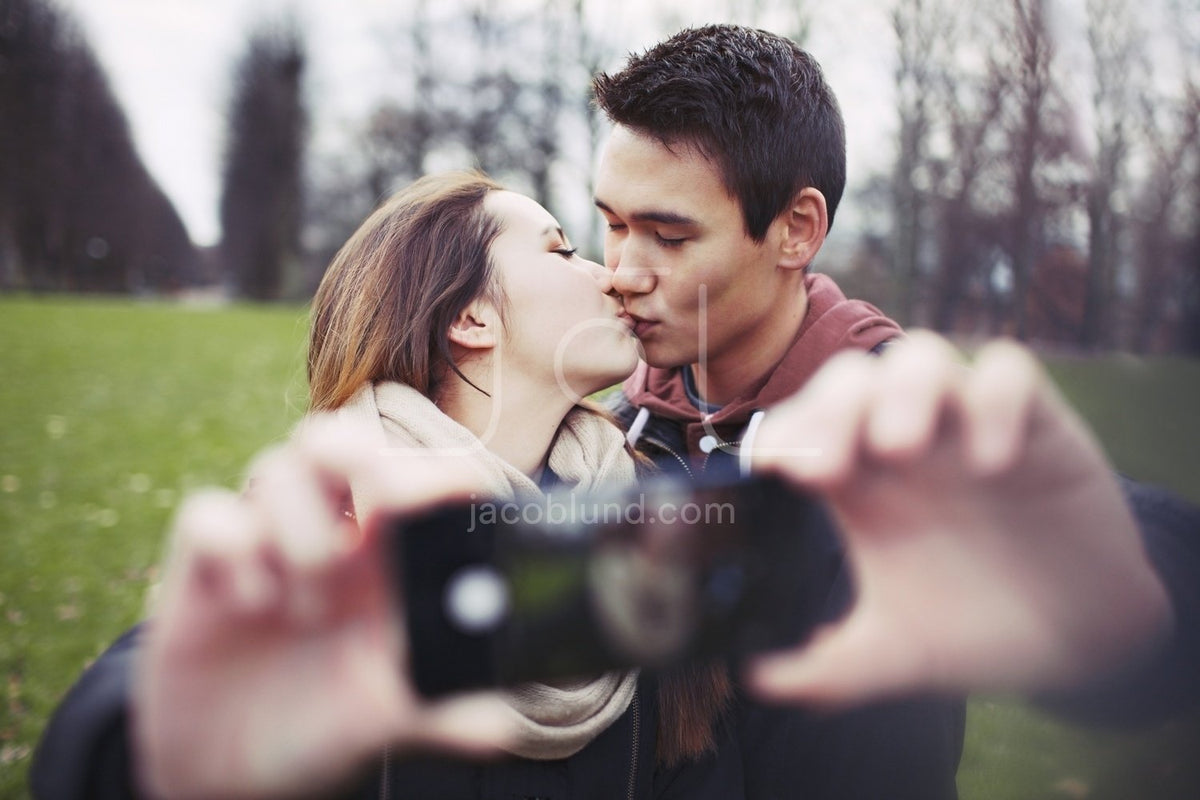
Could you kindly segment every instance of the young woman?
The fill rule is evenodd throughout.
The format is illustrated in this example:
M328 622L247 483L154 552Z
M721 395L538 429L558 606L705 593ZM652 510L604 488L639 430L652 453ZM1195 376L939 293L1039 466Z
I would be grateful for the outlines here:
M257 460L249 490L241 495L213 492L189 499L176 522L172 555L150 622L99 660L57 713L39 752L34 784L67 772L88 792L128 782L131 771L151 794L172 797L264 796L364 790L374 797L555 797L569 783L574 797L650 796L664 776L715 749L718 714L731 693L722 670L702 670L669 678L660 698L657 683L630 671L605 674L554 686L536 684L429 707L414 697L406 672L405 639L384 572L379 511L409 511L458 493L517 500L534 497L550 481L586 489L635 480L635 463L620 429L581 399L627 376L637 363L637 343L603 267L578 257L554 217L535 202L472 172L425 177L397 194L373 213L333 259L314 300L309 355L311 415L291 442ZM94 707L105 672L113 685L118 726L80 723L80 708ZM430 760L411 753L431 746L498 756L490 760ZM131 728L132 768L124 762L125 726ZM129 699L122 675L134 670Z

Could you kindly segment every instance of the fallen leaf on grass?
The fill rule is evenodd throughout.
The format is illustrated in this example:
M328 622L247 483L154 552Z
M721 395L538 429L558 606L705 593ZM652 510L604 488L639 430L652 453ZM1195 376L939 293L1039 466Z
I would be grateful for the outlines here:
M1064 795L1075 800L1081 800L1088 797L1091 792L1089 785L1078 778L1069 777L1059 780L1053 787L1057 793Z
M4 745L0 750L0 764L7 765L23 760L30 755L31 749L28 745Z
M7 684L7 705L9 714L14 718L23 716L27 710L21 699L22 677L19 672L14 672L9 674Z
M45 428L46 432L49 437L56 440L60 439L67 433L67 418L60 416L51 416L47 418Z

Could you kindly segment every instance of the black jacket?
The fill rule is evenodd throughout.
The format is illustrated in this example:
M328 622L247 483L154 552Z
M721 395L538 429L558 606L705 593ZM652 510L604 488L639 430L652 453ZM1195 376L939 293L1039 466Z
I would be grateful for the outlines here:
M477 764L449 758L384 756L386 763L368 768L360 786L338 794L346 797L458 798L575 800L625 798L677 800L776 800L781 798L843 800L887 798L934 800L956 797L954 777L961 751L965 706L961 700L915 699L874 705L845 714L823 715L800 709L761 706L741 696L718 730L717 752L671 769L657 767L654 760L657 698L654 677L644 674L630 709L611 727L574 757L559 761L537 762L518 760ZM141 631L134 628L94 663L62 702L44 734L31 769L32 789L37 798L136 798L131 776L126 710L132 664ZM832 526L826 521L809 534L821 543L820 577L781 608L801 630L841 612L850 598L849 586ZM730 459L717 457L711 468L730 468Z
M846 713L823 716L800 708L762 706L742 696L720 730L717 753L668 771L654 766L654 733L657 723L654 679L646 675L628 712L584 750L565 761L471 763L452 759L387 756L386 767L367 768L361 787L342 796L436 799L459 798L579 800L583 798L718 798L734 800L909 798L931 800L956 797L954 778L964 736L964 703L958 699L920 698L876 704ZM1077 717L1123 723L1160 720L1197 705L1200 694L1200 510L1156 489L1126 483L1125 487L1152 558L1171 594L1180 624L1170 645L1153 661L1107 685L1043 700L1048 706ZM61 704L45 732L31 768L31 785L36 798L134 798L127 741L126 710L132 659L138 645L137 629L120 638L81 678ZM807 588L791 612L799 627L843 613L851 597L850 585L831 524L807 532L824 543L823 578ZM666 469L680 463L681 434L669 420L650 419L641 441ZM704 465L710 470L731 470L731 459L718 448ZM633 412L617 408L618 417Z
M627 713L577 755L560 761L534 762L519 759L491 762L468 762L451 758L383 756L387 763L368 767L358 786L331 794L336 797L405 800L617 800L631 797L664 800L736 800L743 798L938 798L954 796L953 777L961 740L961 708L942 702L909 702L888 704L837 717L821 718L806 713L758 707L744 702L720 729L717 753L670 770L654 766L656 699L654 679L647 675ZM44 733L29 774L33 796L42 800L79 799L110 800L140 797L134 783L128 743L127 708L132 663L142 634L140 626L125 634L88 669L62 702Z

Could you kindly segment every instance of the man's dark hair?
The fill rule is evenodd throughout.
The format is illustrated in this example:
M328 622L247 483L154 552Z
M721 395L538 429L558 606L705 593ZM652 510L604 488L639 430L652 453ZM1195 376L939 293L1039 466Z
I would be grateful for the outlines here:
M830 226L845 185L845 132L839 105L817 62L794 42L766 31L724 24L683 30L639 56L632 55L624 69L611 76L602 72L593 81L596 102L612 122L654 137L669 148L680 143L694 146L717 165L727 190L740 201L747 233L761 243L769 226L801 189L812 187L824 194Z

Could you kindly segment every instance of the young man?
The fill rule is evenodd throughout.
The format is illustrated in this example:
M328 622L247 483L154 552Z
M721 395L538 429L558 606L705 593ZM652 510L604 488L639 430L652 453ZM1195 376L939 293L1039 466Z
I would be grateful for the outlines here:
M830 279L810 272L835 213L845 182L845 139L840 109L815 60L791 41L759 30L715 25L682 32L630 61L620 72L595 78L596 102L614 124L599 167L594 202L608 223L604 258L645 351L645 362L627 382L615 411L639 447L667 469L701 472L736 457L757 414L796 392L834 354L847 348L878 352L902 335L899 327L866 302L847 300ZM740 756L746 798L953 797L964 728L964 704L960 699L921 699L885 702L838 715L738 701L731 724ZM846 610L851 594L849 577L832 526L805 534L821 538L826 555L822 585L806 588L800 609L781 600L780 614L831 620Z
M633 442L665 468L695 473L749 460L763 411L805 390L767 418L761 436L775 451L753 456L756 466L778 469L823 496L842 530L804 531L826 545L825 580L803 591L799 606L781 598L780 614L845 621L818 636L807 652L774 658L752 676L767 697L809 700L808 708L779 709L739 698L731 722L747 797L950 797L963 736L963 704L947 697L972 688L1075 689L1054 699L1066 710L1116 718L1161 717L1196 697L1200 636L1171 620L1200 614L1197 511L1159 493L1127 484L1127 501L1098 447L1025 352L1004 344L986 350L974 371L963 370L946 342L924 333L902 342L899 328L869 304L846 299L829 278L811 273L846 182L844 132L837 102L813 59L792 42L765 32L728 25L684 31L594 82L598 104L615 124L600 164L594 202L609 224L604 256L646 356L613 405ZM812 705L857 705L850 713L813 713Z

